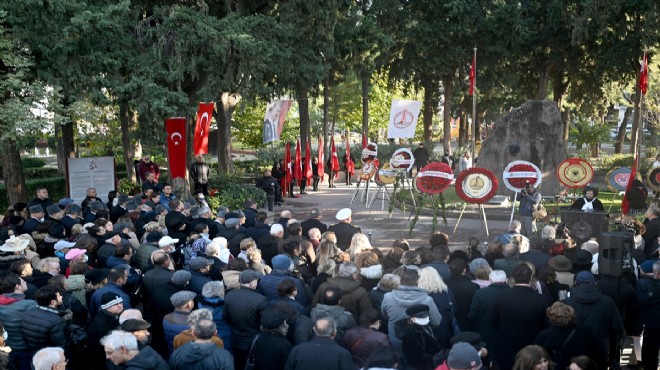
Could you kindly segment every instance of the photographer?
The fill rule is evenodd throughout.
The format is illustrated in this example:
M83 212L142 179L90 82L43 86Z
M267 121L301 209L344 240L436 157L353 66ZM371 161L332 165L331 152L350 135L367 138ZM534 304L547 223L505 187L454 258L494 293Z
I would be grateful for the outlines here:
M521 191L517 198L519 201L519 215L522 226L521 233L522 234L529 238L536 230L536 224L532 217L534 210L536 210L541 201L542 197L540 193L536 191L533 185L527 182L525 189Z
M273 212L274 202L281 203L281 199L277 199L279 193L281 195L280 187L278 182L272 175L270 170L265 170L262 179L257 180L256 187L262 189L266 194L268 210L271 212Z

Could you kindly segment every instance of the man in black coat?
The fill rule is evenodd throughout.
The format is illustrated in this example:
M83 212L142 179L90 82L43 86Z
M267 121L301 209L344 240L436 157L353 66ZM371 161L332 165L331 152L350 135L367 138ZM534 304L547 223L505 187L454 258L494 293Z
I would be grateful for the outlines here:
M110 211L110 220L115 224L118 220L118 219L128 213L127 205L130 199L127 195L121 194L117 196L117 205L113 207Z
M645 369L657 369L658 365L658 353L660 349L660 260L653 263L653 277L643 277L636 283L636 289L641 307L640 314L641 322L645 325L644 336L644 340L642 348L642 363Z
M150 304L149 303L150 311L145 311L145 319L151 323L152 346L158 353L167 353L167 348L164 335L163 326L163 318L168 314L174 311L175 307L171 302L170 297L174 294L180 291L186 290L191 277L191 273L185 270L179 270L174 273L170 281L166 284L158 288L153 292Z
M655 205L651 205L647 210L645 214L646 218L644 224L646 228L646 232L642 235L645 242L644 251L648 259L654 259L658 258L658 239L660 236L660 208Z
M581 210L587 212L605 212L604 207L601 201L596 198L598 194L598 190L594 188L588 186L583 189L583 198L576 199L569 209L576 210Z
M314 228L318 228L322 235L324 233L328 230L328 226L319 220L323 217L322 216L321 211L317 208L315 208L310 211L310 218L306 220L301 223L303 237L308 238L309 236L308 234L310 230Z
M428 164L429 158L429 154L427 150L425 148L423 143L420 143L418 147L413 153L413 154L415 161L415 166L418 173L422 168Z
M203 162L203 155L200 154L196 156L196 162L191 165L190 172L190 178L193 180L194 186L193 194L197 194L202 193L206 198L209 195L208 190L208 181L210 170L209 164Z
M337 331L335 319L328 317L317 319L314 325L315 338L308 342L297 345L292 349L287 360L286 369L293 370L305 370L309 369L322 370L351 370L355 369L350 352L338 344L334 341Z
M28 202L27 207L29 208L36 205L40 205L44 211L49 206L53 204L49 197L48 190L44 187L37 187L35 194L35 198L34 198Z
M41 205L36 205L29 207L30 217L24 222L23 229L24 233L31 235L33 231L36 231L39 226L43 223L44 219L44 210Z
M211 210L207 207L200 207L197 212L197 218L193 219L189 225L190 230L195 230L196 225L201 224L207 225L209 229L208 233L209 239L213 239L218 236L218 223L212 219L213 215Z
M479 333L488 345L489 358L496 358L497 348L496 349L497 339L497 329L492 323L492 317L494 314L494 303L502 292L510 289L505 272L501 270L495 270L490 273L489 280L491 283L488 287L482 288L476 291L473 297L468 316L475 331Z
M187 240L189 233L188 217L183 213L185 208L184 203L178 200L175 200L170 203L171 211L165 216L165 226L167 227L169 236L175 239L179 239L177 246L185 244Z
M255 242L262 238L262 237L266 236L270 234L270 226L266 222L268 216L266 212L261 211L256 214L255 218L255 222L254 226L246 228L245 232L244 234L246 238L252 238Z
M34 353L43 348L48 347L66 347L66 340L64 328L65 322L57 308L62 305L62 295L57 287L51 285L47 285L38 289L35 294L35 298L38 306L26 311L22 319L21 326L24 339L27 346L28 350Z
M82 215L82 211L81 207L75 204L71 204L68 209L65 216L60 220L61 223L64 227L67 238L71 236L71 230L74 225L78 224L82 224L82 219L79 217Z
M89 324L87 328L90 364L90 368L98 370L106 369L106 358L103 347L100 342L101 339L113 330L117 329L119 325L118 319L121 313L124 309L122 298L111 292L106 292L101 299L101 308L98 313Z
M90 202L97 201L102 202L102 199L97 197L97 189L93 188L88 188L86 191L86 196L82 202L81 203L81 208L84 209L87 207Z
M256 221L257 209L257 202L252 199L247 199L244 204L244 208L243 212L245 216L245 221L243 225L246 229L247 228L254 226Z
M261 250L262 254L262 258L272 269L272 258L276 256L279 253L278 248L279 243L282 239L284 235L284 231L283 226L277 223L270 226L270 234L261 238L257 240L257 247Z
M450 274L451 272L450 278L446 280L447 286L454 295L456 302L456 307L454 307L455 314L460 326L461 330L472 330L471 322L468 318L468 314L475 292L479 290L479 286L471 281L467 275L467 266L464 260L460 258L454 258L449 264Z
M263 275L252 270L244 270L239 277L240 288L231 290L225 297L225 308L223 312L223 317L231 328L233 353L236 369L244 369L250 347L255 336L259 333L260 329L261 315L268 305L267 298L257 291L258 281Z
M520 349L533 342L539 332L545 328L546 310L550 303L548 298L533 290L531 286L532 278L532 269L524 263L515 267L512 274L515 284L513 289L502 291L499 295L494 304L491 323L497 329L497 355L496 359L501 369L505 370L513 367L515 356Z
M352 217L352 210L349 208L343 208L336 213L336 218L339 222L336 224L329 227L327 231L332 231L335 233L337 240L337 245L342 251L346 251L349 247L353 236L358 233L361 233L361 228L351 225Z
M288 357L293 346L286 336L289 330L289 326L284 313L274 308L269 308L262 313L261 320L261 333L255 344L255 370L284 370Z

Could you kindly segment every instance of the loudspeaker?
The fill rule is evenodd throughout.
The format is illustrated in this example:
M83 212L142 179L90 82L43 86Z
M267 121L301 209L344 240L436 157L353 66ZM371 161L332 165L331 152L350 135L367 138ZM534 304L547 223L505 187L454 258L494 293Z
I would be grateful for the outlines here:
M621 276L623 270L632 270L632 257L631 252L634 247L634 241L633 234L629 232L606 232L600 234L597 240L599 244L599 255L598 260L599 274L617 277Z

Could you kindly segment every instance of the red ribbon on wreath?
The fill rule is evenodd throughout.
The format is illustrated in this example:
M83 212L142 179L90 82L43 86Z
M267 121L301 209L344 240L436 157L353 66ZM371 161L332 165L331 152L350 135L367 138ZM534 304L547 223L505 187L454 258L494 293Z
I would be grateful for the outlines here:
M499 183L494 173L488 169L476 167L472 167L472 168L462 171L458 176L455 183L456 194L464 201L471 204L482 204L487 202L494 197L498 189ZM463 184L467 176L475 174L480 174L486 177L490 182L490 189L487 193L480 197L473 197L467 194L463 188ZM483 186L487 186L489 184L483 184Z

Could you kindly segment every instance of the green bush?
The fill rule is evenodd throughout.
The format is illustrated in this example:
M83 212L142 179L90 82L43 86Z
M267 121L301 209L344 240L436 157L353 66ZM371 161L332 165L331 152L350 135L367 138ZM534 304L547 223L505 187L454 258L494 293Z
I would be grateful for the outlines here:
M28 201L35 196L36 189L43 186L47 188L49 193L49 198L55 202L60 199L66 197L66 182L65 177L54 177L52 178L38 179L26 181L26 192ZM9 207L7 190L4 184L0 184L0 209L4 210Z
M43 160L39 158L29 157L22 157L21 160L21 164L24 169L29 168L40 168L45 166L46 162Z
M237 174L225 174L212 177L209 181L209 188L220 190L215 197L210 197L208 201L211 209L215 211L221 205L233 210L239 209L243 209L244 203L247 199L254 199L259 206L264 203L266 199L265 193L262 189L256 188L253 179L248 180Z
M57 177L59 176L58 169L50 167L33 167L31 168L24 168L23 172L26 179L39 179Z

